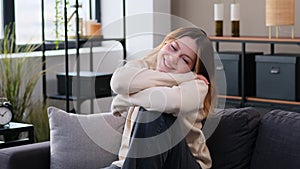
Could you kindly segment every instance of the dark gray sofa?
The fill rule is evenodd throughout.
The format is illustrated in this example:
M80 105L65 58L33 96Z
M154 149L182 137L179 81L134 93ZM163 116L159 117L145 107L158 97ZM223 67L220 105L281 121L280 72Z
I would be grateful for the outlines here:
M211 153L214 169L296 169L300 169L300 113L277 110L273 110L266 113L262 113L257 109L249 107L247 108L236 108L220 110L217 115L206 120L204 124L213 122L217 122L221 119L216 129L211 136L205 127L203 132L208 136L207 144ZM38 143L22 146L8 148L0 150L0 169L46 169L50 168L50 142Z

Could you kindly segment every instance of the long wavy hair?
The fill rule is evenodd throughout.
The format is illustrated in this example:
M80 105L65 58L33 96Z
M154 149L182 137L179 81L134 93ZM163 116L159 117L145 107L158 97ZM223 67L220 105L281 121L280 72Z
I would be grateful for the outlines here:
M150 66L150 68L154 69L156 68L158 52L162 49L166 42L178 39L187 36L195 40L197 47L196 51L197 59L194 68L191 70L196 73L203 75L209 82L209 89L204 101L204 105L203 110L206 117L212 109L215 101L215 81L214 70L215 72L214 63L214 53L213 46L206 33L202 29L195 27L182 27L171 32L165 37L161 44L156 47L150 54L142 59L144 61Z

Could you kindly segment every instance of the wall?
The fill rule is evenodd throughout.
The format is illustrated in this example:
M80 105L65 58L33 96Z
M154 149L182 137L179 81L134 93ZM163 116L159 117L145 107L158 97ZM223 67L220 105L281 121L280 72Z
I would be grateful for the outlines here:
M160 42L166 33L170 32L171 27L170 18L169 14L171 9L170 0L149 0L145 1L135 0L126 1L126 38L127 58L128 60L139 57L143 56L149 52L155 46ZM122 1L112 0L101 0L102 19L103 31L104 37L110 38L123 37L123 17L123 12Z
M202 28L210 35L214 35L214 28L213 4L217 2L217 0L212 1L210 0L171 0L171 14L185 19L191 22L197 26ZM241 19L240 24L240 32L241 36L268 36L268 30L265 24L265 0L253 0L249 1L241 0L237 0L240 4L241 11L240 16ZM223 31L224 35L230 35L231 28L230 27L230 9L229 11L231 1L224 1L225 14L224 17L224 29ZM295 0L295 36L300 37L300 0ZM300 48L297 46L291 46L281 45L275 49L279 52L285 52L300 53ZM249 49L251 50L268 52L269 50L267 45L263 45L249 45ZM279 30L280 36L291 36L290 27L280 27ZM240 45L229 45L225 44L220 46L224 48L240 49ZM171 26L176 27L176 24ZM275 32L275 30L272 31Z

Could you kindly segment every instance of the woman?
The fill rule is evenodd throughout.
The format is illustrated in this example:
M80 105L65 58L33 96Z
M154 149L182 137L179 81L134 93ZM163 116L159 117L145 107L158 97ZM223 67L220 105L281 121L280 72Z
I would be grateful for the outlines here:
M212 107L214 92L214 64L213 47L205 32L198 28L190 27L178 29L167 35L161 44L154 49L152 53L142 59L131 61L115 71L111 80L111 85L112 89L117 95L114 99L112 105L112 110L115 115L127 117L123 134L121 147L119 153L119 160L114 162L109 168L137 169L152 168L171 168L169 169L182 168L195 169L211 167L211 160L204 136L201 130L202 126L201 121L206 118Z

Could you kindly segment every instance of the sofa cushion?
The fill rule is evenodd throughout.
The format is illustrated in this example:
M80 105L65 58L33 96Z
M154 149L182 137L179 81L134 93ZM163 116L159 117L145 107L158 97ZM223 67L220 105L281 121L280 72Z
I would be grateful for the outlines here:
M251 165L251 169L284 169L282 168L291 169L299 169L300 167L300 114L295 112L291 112L279 110L274 110L264 115L261 121L257 138L255 150L254 149Z
M1 169L49 169L50 167L50 146L48 141L46 142L42 142L31 144L24 145L20 146L15 146L7 148L0 149L0 163Z
M123 128L124 122L123 118L114 117L111 113L106 113L86 115L80 115L69 113L54 107L49 107L48 112L50 127L50 142L51 148L50 150L51 154L50 156L51 162L50 169L97 169L101 167L109 166L111 162L117 159L117 154L119 149Z
M216 116L209 118L206 122L214 123L219 123L213 134L207 139L207 145L211 154L212 160L212 169L245 169L249 168L256 137L260 116L259 112L255 109L250 107L245 108L236 108L221 110L215 114Z

